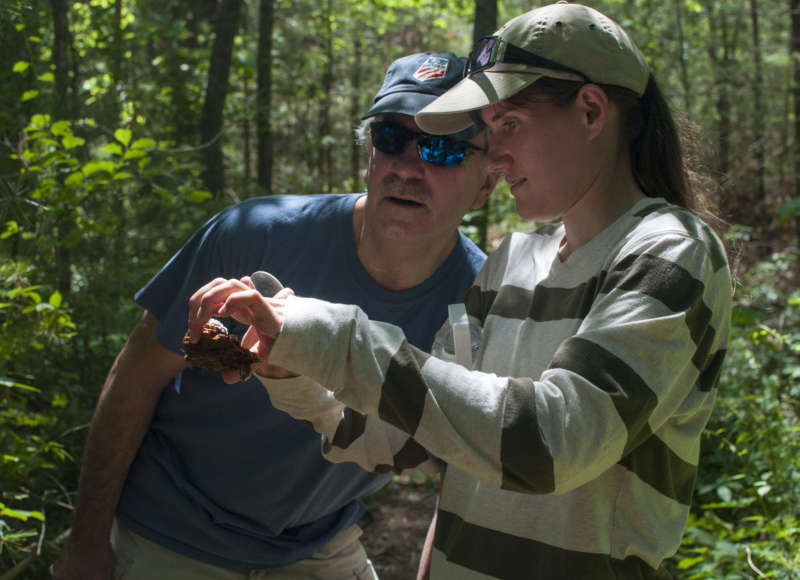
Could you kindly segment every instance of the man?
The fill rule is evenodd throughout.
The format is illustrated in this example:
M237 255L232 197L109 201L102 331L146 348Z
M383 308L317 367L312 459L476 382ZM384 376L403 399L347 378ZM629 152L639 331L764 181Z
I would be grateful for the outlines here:
M464 60L448 53L424 53L401 58L392 64L361 129L368 149L367 195L275 196L248 200L225 210L205 224L135 297L145 312L115 361L100 395L86 447L72 536L54 569L56 580L107 580L112 574L129 579L171 578L376 578L358 538L364 509L357 499L382 487L390 476L370 474L351 464L330 464L321 457L319 437L309 426L272 407L265 389L255 379L227 387L219 376L187 365L181 351L189 295L204 282L216 277L241 277L263 268L303 295L358 305L374 318L402 326L414 345L428 351L450 303L457 301L470 285L486 257L456 229L465 212L482 206L496 183L481 167L485 140L474 127L444 139L420 134L412 116L463 77ZM226 319L231 332L241 334L245 327Z

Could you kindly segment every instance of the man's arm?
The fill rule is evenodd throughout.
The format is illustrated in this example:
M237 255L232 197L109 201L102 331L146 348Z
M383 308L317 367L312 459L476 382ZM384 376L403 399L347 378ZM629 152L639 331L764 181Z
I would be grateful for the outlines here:
M128 470L146 433L161 392L171 378L185 368L186 363L181 355L167 350L158 343L155 336L157 321L153 315L145 311L118 355L106 379L95 410L85 448L78 490L77 510L74 516L71 537L55 565L55 577L59 580L109 580L113 574L114 558L110 543L110 531L115 511Z

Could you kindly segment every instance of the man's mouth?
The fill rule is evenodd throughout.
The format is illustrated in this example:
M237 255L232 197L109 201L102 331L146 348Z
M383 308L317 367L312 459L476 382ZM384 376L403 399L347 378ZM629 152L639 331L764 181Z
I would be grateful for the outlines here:
M411 199L395 197L390 195L387 199L399 205L407 207L424 207L424 204Z

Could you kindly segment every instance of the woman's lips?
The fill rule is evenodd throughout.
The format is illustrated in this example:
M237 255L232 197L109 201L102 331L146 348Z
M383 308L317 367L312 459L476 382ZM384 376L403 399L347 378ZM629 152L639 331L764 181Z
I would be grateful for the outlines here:
M515 195L515 189L518 189L520 185L527 180L524 178L519 178L510 180L506 177L507 184L508 182L510 192Z

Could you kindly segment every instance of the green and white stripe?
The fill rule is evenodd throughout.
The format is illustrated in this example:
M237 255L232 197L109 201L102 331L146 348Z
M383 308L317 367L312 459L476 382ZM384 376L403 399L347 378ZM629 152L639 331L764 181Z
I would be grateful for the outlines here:
M700 435L708 419L727 342L731 303L730 277L721 244L705 225L687 212L659 200L646 199L562 262L556 252L564 230L556 225L510 236L490 258L464 302L472 321L482 327L482 343L471 370L428 355L408 345L398 328L368 320L358 308L299 298L289 299L283 330L274 347L271 362L302 373L332 389L336 398L352 410L341 410L336 434L328 437L327 452L373 448L370 438L388 429L395 433L370 464L398 470L435 456L447 462L435 546L432 578L658 578L658 564L677 549L686 520L697 468Z

